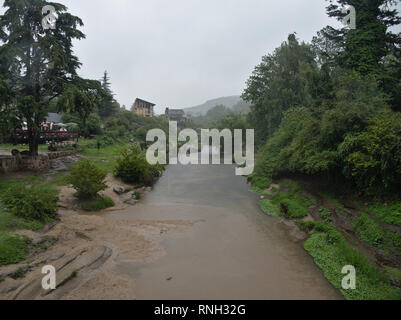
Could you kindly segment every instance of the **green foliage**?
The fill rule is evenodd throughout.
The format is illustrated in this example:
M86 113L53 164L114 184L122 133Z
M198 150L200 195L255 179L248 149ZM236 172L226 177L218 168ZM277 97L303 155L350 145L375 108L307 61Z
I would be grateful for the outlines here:
M13 213L4 211L0 209L0 232L8 231L23 230L31 230L35 231L40 230L43 226L44 225L40 222L35 220L28 220L15 216Z
M295 219L307 217L308 213L307 209L297 202L297 201L289 199L282 199L280 202L282 212L284 212L284 214L290 218Z
M265 142L267 138L271 137L275 130L279 127L283 113L291 107L297 106L308 105L312 102L310 93L307 87L312 86L310 73L317 69L317 65L314 60L315 54L311 48L311 46L304 43L299 43L294 34L288 36L288 41L283 43L274 53L263 57L261 64L257 66L247 83L247 87L244 92L243 99L248 102L252 103L251 112L249 115L249 121L251 125L256 131L256 144L260 145Z
M330 211L330 210L327 209L323 207L321 207L320 210L321 217L323 220L323 221L328 223L332 222L332 215Z
M140 185L152 186L155 182L158 177L160 177L160 172L164 170L164 166L160 165L150 165L147 161L145 152L143 152L139 146L135 146L121 152L121 157L117 161L114 173L116 177L121 178L124 182L129 183Z
M259 176L254 175L249 177L248 178L248 182L250 182L255 191L256 190L262 192L270 187L272 183L272 179L270 178Z
M99 211L115 206L115 204L113 200L107 197L98 197L96 198L91 200L85 201L81 203L81 208L86 211L91 212L95 212Z
M78 126L78 131L80 135L86 138L93 137L91 136L102 134L102 127L101 129L102 124L101 119L98 114L94 113L89 114L88 116L84 118L80 115L76 113L63 113L62 119L64 123L76 123Z
M361 239L362 240L370 245L380 248L388 248L385 229L380 226L377 222L372 219L366 214L362 214L360 217L356 218L352 221L352 225L358 234Z
M47 110L53 99L58 96L57 107L59 111L75 113L84 118L94 110L107 93L102 88L100 82L79 78L77 71L81 65L78 58L73 54L72 46L74 41L83 39L85 35L78 29L84 24L81 19L68 13L66 6L55 2L51 3L58 15L57 28L53 30L45 30L42 26L42 8L49 3L43 0L20 1L6 0L4 4L4 13L0 18L0 69L1 73L7 81L9 96L12 100L15 114L11 117L21 125L24 118L26 119L29 134L29 150L32 155L38 155L39 131L40 125L47 114Z
M31 242L29 238L23 236L15 235L7 233L0 233L0 266L4 265L15 264L19 263L21 261L25 260L29 252L29 246Z
M390 191L401 191L401 114L394 114L389 112L372 119L366 130L354 135L349 134L339 148L342 160L344 158L344 172L345 176L354 182L358 188L366 190L369 194L386 193Z
M73 169L69 175L66 180L68 184L72 185L77 192L76 197L82 200L93 199L97 197L99 192L106 189L108 187L104 181L106 177L106 173L98 168L88 160L86 159L80 161L78 165Z
M279 217L280 215L280 207L272 202L271 200L265 199L259 201L260 208L261 208L263 212L271 216L275 217Z
M325 276L332 284L336 288L340 290L346 299L351 300L396 300L401 299L401 291L397 288L391 286L388 279L361 253L355 248L348 244L344 237L330 225L319 223L308 222L302 224L308 226L311 231L311 237L305 242L305 248L314 259L316 264L321 268ZM341 271L346 265L351 265L355 267L357 271L357 286L356 290L344 290L342 287L342 280L344 276Z
M385 204L378 202L377 202L369 206L368 210L374 214L378 219L389 224L395 225L401 227L401 201L398 201L387 204Z
M23 184L14 184L2 196L2 201L5 207L16 216L22 218L29 220L36 220L42 222L49 222L57 217L57 202L58 200L57 193L53 188L49 187L35 186L29 187Z

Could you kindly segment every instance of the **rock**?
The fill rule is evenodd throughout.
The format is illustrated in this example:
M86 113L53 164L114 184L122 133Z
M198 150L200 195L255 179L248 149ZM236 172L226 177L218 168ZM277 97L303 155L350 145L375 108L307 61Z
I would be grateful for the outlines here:
M125 193L125 188L120 186L115 186L113 189L113 190L116 194L121 195Z
M61 159L55 159L50 161L50 169L57 172L62 172L69 171L68 167L67 167Z
M262 200L265 199L265 196L260 196L261 201Z
M131 199L124 202L125 203L131 205L135 205L140 201L133 199Z
M48 262L53 262L58 260L64 257L65 255L65 253L58 253L60 254L56 254L52 256L48 259L50 261Z

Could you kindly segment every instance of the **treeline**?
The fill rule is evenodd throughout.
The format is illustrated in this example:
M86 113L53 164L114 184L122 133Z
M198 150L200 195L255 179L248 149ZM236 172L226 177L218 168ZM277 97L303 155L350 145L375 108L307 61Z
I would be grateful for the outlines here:
M103 98L87 117L82 117L80 113L68 112L62 114L62 119L64 123L76 123L77 127L71 130L77 130L80 135L86 138L97 138L102 145L111 145L117 142L125 142L132 139L143 146L146 144L146 135L148 131L155 128L159 128L168 133L168 124L164 117L157 117L147 118L135 115L133 112L125 109L125 106L121 107L114 97L114 93L112 92L110 78L106 70L103 76L99 81L103 90L107 93ZM57 100L52 111L51 106L49 111L57 112Z
M391 6L400 1L379 1L369 0L347 1L331 1L327 9L329 15L341 19L345 16L340 9L340 5L354 5L357 13L357 26L355 30L327 28L320 31L311 43L300 42L294 34L271 54L264 56L248 81L242 98L252 104L251 111L248 116L248 125L256 129L256 142L260 149L260 154L255 171L256 176L272 178L288 174L303 174L317 177L357 189L368 195L401 192L401 36L390 31L391 27L400 24L401 19Z

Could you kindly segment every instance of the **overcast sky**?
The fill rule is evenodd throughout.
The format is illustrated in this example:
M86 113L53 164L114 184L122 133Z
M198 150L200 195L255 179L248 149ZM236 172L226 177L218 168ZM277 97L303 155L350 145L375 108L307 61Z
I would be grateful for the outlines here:
M75 43L75 51L83 65L79 73L86 78L100 79L105 69L109 72L113 90L118 101L129 108L137 97L157 103L156 112L163 113L166 106L178 108L194 106L211 99L223 96L240 95L250 74L263 55L270 53L286 39L289 33L296 31L301 40L310 41L317 31L327 25L338 26L338 21L327 17L325 9L328 2L321 0L145 0L53 0L66 5L71 13L83 19L85 25L82 30L88 38Z

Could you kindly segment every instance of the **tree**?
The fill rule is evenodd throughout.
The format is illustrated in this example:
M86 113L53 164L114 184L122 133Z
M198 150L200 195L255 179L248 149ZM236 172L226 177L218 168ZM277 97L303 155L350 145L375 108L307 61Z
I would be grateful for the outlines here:
M256 130L257 145L259 145L265 142L271 136L281 123L283 112L291 107L311 104L311 98L308 88L308 78L305 74L317 71L317 65L314 59L315 53L311 46L304 43L300 44L296 38L295 33L288 36L288 41L283 43L275 52L262 58L262 63L257 66L247 83L247 87L242 96L244 100L252 104L252 111L249 115L249 121Z
M109 76L107 71L105 71L103 76L101 80L102 87L105 92L107 92L107 94L104 98L100 106L99 107L99 115L103 118L111 117L111 116L115 115L120 108L120 106L117 102L113 97L114 96L111 90L111 85Z
M356 11L356 29L350 31L347 28L335 29L329 26L322 30L323 35L340 47L342 51L338 58L341 66L355 70L364 74L380 74L380 63L385 56L390 53L394 46L399 46L401 42L400 34L396 35L388 29L401 23L401 20L396 9L392 9L391 6L397 4L400 0L325 0L331 2L327 8L328 16L337 18L340 22L345 16L341 8L350 5L354 6Z
M57 99L59 111L76 112L84 119L99 103L107 93L102 88L98 81L83 79L78 76L77 71L81 65L77 57L73 54L72 45L73 40L79 40L86 37L78 28L84 24L81 19L68 13L65 5L39 0L4 0L4 6L6 10L4 15L0 16L0 39L3 44L0 47L0 69L4 75L4 79L11 93L12 106L21 117L17 117L21 123L25 117L28 127L29 149L31 156L37 156L38 150L40 125L47 115L47 109L52 100ZM56 29L43 29L42 24L42 8L47 5L53 6L57 15Z

